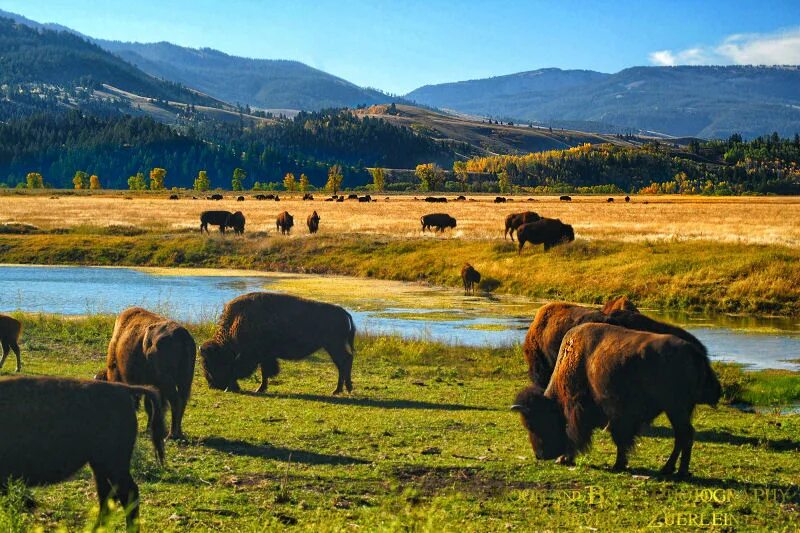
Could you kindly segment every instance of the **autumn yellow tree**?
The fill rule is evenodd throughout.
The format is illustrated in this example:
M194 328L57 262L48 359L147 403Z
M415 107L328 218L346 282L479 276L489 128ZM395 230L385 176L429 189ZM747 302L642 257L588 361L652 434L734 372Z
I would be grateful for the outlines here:
M89 185L89 177L87 173L80 170L76 172L72 181L75 189L77 190L88 189Z
M444 182L444 170L435 163L428 163L426 164L421 164L416 166L415 175L421 182L421 189L424 191L437 191Z
M39 189L44 188L43 177L40 173L31 172L26 175L26 184L28 189Z
M467 163L463 161L455 161L453 165L453 171L457 180L461 185L461 190L466 192L469 175L467 169Z
M328 179L326 183L326 189L332 194L337 194L340 188L343 181L342 169L340 165L334 164L329 168L328 173Z
M150 190L165 190L165 179L167 172L165 169L156 167L151 170L150 175Z
M295 177L293 173L287 173L283 180L284 187L286 191L293 192L296 190L296 181Z
M373 190L377 192L382 192L385 187L385 170L380 167L376 167L376 168L369 169L373 179Z
M102 189L102 187L98 176L96 175L91 175L89 179L89 188L92 190L98 190Z
M300 192L306 193L309 189L309 180L307 176L303 173L302 173L300 177L299 184L299 188Z

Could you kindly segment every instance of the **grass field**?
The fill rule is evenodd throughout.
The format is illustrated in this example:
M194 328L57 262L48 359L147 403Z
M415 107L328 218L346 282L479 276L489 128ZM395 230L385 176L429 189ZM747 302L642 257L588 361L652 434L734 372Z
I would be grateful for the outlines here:
M632 473L610 473L614 450L608 434L598 431L593 449L572 468L534 460L523 428L507 407L526 380L520 350L468 349L382 337L357 339L353 395L334 398L335 370L325 354L318 354L304 362L286 363L265 396L209 391L198 369L184 427L190 439L181 443L168 443L166 468L157 467L147 439L141 434L134 460L134 474L142 493L142 516L146 530L277 531L287 529L306 531L517 531L683 529L716 523L720 530L795 531L800 510L800 462L800 415L744 414L729 407L699 408L694 419L697 435L692 462L694 477L688 481L661 480L654 474L671 450L671 431L662 416L640 441L631 461ZM88 377L101 368L114 317L63 318L26 315L23 352L26 373ZM72 482L30 490L37 506L27 513L13 491L0 505L0 528L25 530L34 528L80 530L92 524L96 512L94 485L86 468ZM198 342L210 336L210 325L190 327ZM747 389L769 387L760 373L751 376ZM123 516L118 510L110 521L111 530L123 530ZM728 389L741 375L733 370L722 379ZM788 386L780 385L789 395L797 392L797 375ZM253 390L258 383L252 378L243 388Z

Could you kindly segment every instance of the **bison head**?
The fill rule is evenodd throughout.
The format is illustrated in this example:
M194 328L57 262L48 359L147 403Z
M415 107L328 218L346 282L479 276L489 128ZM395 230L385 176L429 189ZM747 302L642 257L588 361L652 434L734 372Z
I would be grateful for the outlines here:
M455 228L456 228L456 223L457 225L456 219L451 217L449 221L448 222L446 227Z
M619 310L634 312L638 313L638 309L628 297L624 295L609 299L607 303L603 306L602 312L607 315Z
M536 458L544 460L556 458L563 455L567 452L567 446L566 423L559 405L556 401L545 396L539 388L531 386L521 391L518 395L515 404L510 408L520 413L523 425L527 429L532 447Z
M575 240L574 230L572 226L570 225L565 225L564 230L564 240L568 242L571 242Z
M236 380L234 374L234 369L235 357L233 353L225 349L216 342L212 340L203 344L200 349L201 362L206 379L210 388L222 390L230 389L235 391L236 387Z

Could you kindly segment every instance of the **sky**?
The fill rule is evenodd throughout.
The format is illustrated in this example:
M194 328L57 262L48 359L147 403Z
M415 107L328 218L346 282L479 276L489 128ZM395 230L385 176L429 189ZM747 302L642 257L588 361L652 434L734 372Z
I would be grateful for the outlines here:
M0 8L37 21L58 23L96 38L144 42L169 41L182 46L214 48L230 54L256 58L297 60L363 86L373 87L396 94L404 94L422 85L481 78L549 67L616 72L629 66L691 64L800 64L800 0L652 0L537 1L409 0L400 1L304 0L0 0Z

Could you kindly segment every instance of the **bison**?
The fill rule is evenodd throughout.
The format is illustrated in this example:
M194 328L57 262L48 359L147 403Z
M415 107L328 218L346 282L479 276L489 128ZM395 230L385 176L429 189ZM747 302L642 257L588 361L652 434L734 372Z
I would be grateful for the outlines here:
M173 194L169 196L169 200L179 200L179 196L177 194Z
M461 277L464 285L465 295L470 293L474 294L474 285L480 282L481 278L480 273L470 264L468 263L464 265L461 271Z
M223 199L223 196L220 194L213 194L207 199L218 201Z
M345 198L343 195L340 195L336 201L337 202L344 202Z
M458 195L455 200L458 201L466 201L466 197L462 195Z
M607 202L609 203L613 203L615 201L613 197L609 197L608 199L607 197Z
M16 372L21 372L21 360L19 344L19 340L22 330L22 326L21 322L7 315L0 314L0 343L2 346L2 359L0 359L0 370L4 365L10 350L13 350L16 357Z
M262 194L258 194L253 197L257 200L262 201L260 200L265 200L267 199L266 195Z
M370 195L364 195L366 196L358 197L358 201L361 203L367 203L372 201L370 200L372 200Z
M508 200L504 197L501 197L499 196L494 199L494 203L506 203L507 201Z
M307 218L307 224L309 231L309 233L313 234L317 232L319 227L320 218L316 211L312 211L314 212Z
M428 229L436 228L436 231L443 231L447 228L455 228L457 224L456 219L445 213L435 213L422 216L420 219L423 233Z
M3 403L0 413L2 436L0 440L0 487L10 479L18 479L28 485L47 485L66 480L88 463L94 475L100 507L96 527L103 523L109 511L108 500L112 495L125 510L128 530L138 530L139 494L138 487L130 473L130 463L137 435L137 407L142 396L147 401L151 439L157 460L164 463L164 422L157 391L150 388L54 377L16 377L0 381L0 397Z
M228 220L226 225L234 229L234 234L239 235L243 235L245 227L246 220L242 212L238 211L231 214Z
M178 323L137 307L124 310L116 320L108 348L106 369L97 376L102 380L129 384L154 386L160 393L162 401L169 403L172 415L170 437L174 439L182 438L182 420L190 395L195 366L196 344L190 333Z
M537 213L530 211L525 211L527 212L509 214L505 219L505 223L504 240L509 234L513 243L514 240L514 233L521 225L540 220L541 218Z
M546 391L532 385L519 393L512 409L519 411L537 459L557 459L560 464L574 464L574 456L590 446L593 429L607 425L618 451L613 470L626 470L628 453L639 431L661 413L665 412L674 430L674 448L661 473L667 475L674 473L677 460L681 458L678 475L688 476L694 434L691 419L696 404L716 405L721 395L721 387L706 354L694 345L674 336L636 331L608 324L584 324L570 330L562 342L556 367Z
M447 203L447 198L445 197L427 197L423 200L426 202L433 203Z
M307 201L313 201L314 199L313 195L309 193L305 193L302 198L302 200Z
M560 202L561 201L568 201L568 202L572 200L573 199L569 196L567 195L563 195L559 197Z
M350 314L340 307L283 294L256 292L235 298L226 304L213 338L201 346L200 353L204 373L210 387L216 389L239 391L238 380L250 376L258 366L261 371L261 384L256 392L261 394L267 390L268 379L279 374L279 359L300 360L324 347L338 369L338 384L333 394L340 394L344 386L352 392L351 372L354 353L355 326Z
M349 194L347 197L348 200L358 200L358 195L356 194Z
M245 197L240 195L241 196L237 196L236 201L245 201Z
M221 233L224 235L229 220L232 215L230 211L213 210L203 211L200 217L200 231L203 232L209 233L208 228L209 225L218 226Z
M559 348L563 338L570 329L583 323L607 323L641 331L673 335L693 344L705 354L706 349L700 341L690 333L679 327L657 321L639 313L634 304L624 295L608 301L601 311L591 308L560 302L549 303L540 308L529 328L523 346L523 352L528 368L529 376L532 382L542 388L547 386L556 363Z
M289 234L293 225L293 216L288 213L288 211L284 211L277 216L276 223L276 229L280 231L283 235Z
M629 203L631 200L629 196L626 196L624 199L626 203Z
M574 231L572 226L563 223L558 219L541 218L539 221L523 224L517 228L518 250L519 255L525 243L529 242L534 245L543 244L545 252L555 245L562 243L574 241Z

